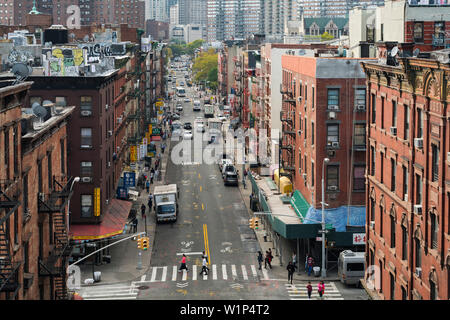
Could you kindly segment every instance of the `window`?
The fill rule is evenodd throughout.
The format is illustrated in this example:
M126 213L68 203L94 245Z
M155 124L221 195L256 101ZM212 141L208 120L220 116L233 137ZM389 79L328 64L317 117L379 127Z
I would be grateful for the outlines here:
M376 161L376 157L375 148L374 146L371 146L371 175L374 176L375 176Z
M392 103L392 127L397 127L397 102L393 100Z
M385 98L383 97L381 97L381 129L384 129L385 128L384 123L384 112L385 102Z
M345 271L364 271L364 263L347 263L347 270Z
M402 286L401 288L402 294L402 300L407 300L408 298L406 289Z
M430 300L436 300L438 295L436 283L435 285L435 282L430 279Z
M416 204L422 204L422 180L420 175L416 174Z
M314 187L315 175L315 169L314 162L311 162L311 187Z
M420 240L417 238L415 238L415 266L416 268L420 268L421 266L421 249Z
M365 149L366 143L366 136L365 123L356 123L354 129L354 145L360 147L364 147Z
M375 30L373 25L366 25L366 42L373 43L374 43L374 30Z
M436 214L432 214L430 215L431 221L431 248L433 249L437 249L438 247L438 223L437 216Z
M64 174L65 172L65 151L64 140L60 140L60 145L61 167L61 173Z
M304 123L304 138L306 141L307 137L307 119L305 116Z
M356 88L355 97L356 97L355 100L357 106L364 106L364 110L365 109L366 103L366 90L363 88L358 88L357 90Z
M307 173L307 157L305 154L304 159L304 171L306 175ZM305 180L306 182L306 179Z
M92 146L92 128L81 128L81 148L91 148Z
M392 214L390 217L390 232L391 230L390 239L391 241L390 246L391 248L395 248L396 238L396 225L395 218Z
M375 199L371 198L370 199L370 221L373 222L375 221Z
M380 29L380 41L384 41L384 24L381 24Z
M332 143L335 142L339 142L339 124L327 124L327 142L328 146L332 146Z
M25 174L23 177L22 183L23 183L22 193L23 197L23 211L24 213L28 211L28 174Z
M47 154L48 173L48 182L49 190L51 190L53 186L52 182L52 160L51 156L52 154L53 153L49 152Z
M81 217L91 217L93 213L93 196L91 195L81 195Z
M312 87L312 95L311 104L313 110L314 108L315 93L315 87Z
M438 181L439 177L439 150L437 145L433 144L432 145L432 182L434 182Z
M92 97L90 96L81 96L80 99L80 107L81 111L88 111L92 112Z
M328 109L329 109L333 108L329 106L339 106L339 89L328 89Z
M444 45L445 33L445 23L442 21L437 21L434 24L433 46L442 46Z
M422 109L417 108L417 121L418 125L417 134L417 138L422 138L423 136L423 116Z
M24 270L23 268L24 273L29 273L29 242L25 242L23 246L24 250Z
M371 110L372 108L371 122L372 124L376 124L376 96L375 94L371 94Z
M379 207L380 215L380 237L383 237L383 228L384 230L383 223L383 213L384 209L383 206L380 205Z
M29 100L30 104L30 108L31 108L33 104L37 102L38 103L41 105L42 103L42 97L34 96L29 98L31 99Z
M356 165L354 166L353 175L353 191L364 191L365 189L365 165Z
M381 154L380 161L380 182L383 183L384 179L384 154Z
M38 163L38 190L40 193L43 192L43 180L42 173L42 160L39 160Z
M395 159L391 158L390 160L391 164L391 191L395 192L396 186L396 164Z
M423 42L423 22L415 22L414 25L413 34L414 42Z
M382 260L379 260L380 277L380 293L384 292L383 291L383 265Z
M408 169L406 166L402 166L402 173L403 183L402 181L403 189L403 200L406 201L407 201L408 197Z
M67 106L66 97L55 97L55 105L58 106Z
M408 232L405 226L402 225L402 260L407 260L408 248Z
M14 126L13 131L13 161L14 177L20 176L19 175L19 161L18 156L19 158L19 153L18 146L19 148L18 138L19 140L18 133L18 127L16 126Z
M83 177L89 177L93 175L93 169L92 162L81 162L81 166L80 175Z
M17 245L19 244L19 212L17 208L14 212L14 244Z
M327 165L326 170L327 189L329 190L336 189L337 191L339 184L339 165Z
M311 125L311 145L314 145L315 141L314 143L315 138L314 140L315 135L314 122L312 122Z
M388 273L390 274L390 300L394 300L395 298L395 278L393 274L392 273Z
M404 140L410 141L409 140L409 110L408 106L405 105L404 108Z

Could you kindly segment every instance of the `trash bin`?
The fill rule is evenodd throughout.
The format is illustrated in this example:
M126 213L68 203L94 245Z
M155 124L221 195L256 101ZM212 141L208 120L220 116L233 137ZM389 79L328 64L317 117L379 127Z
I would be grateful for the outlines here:
M101 272L99 271L95 271L94 274L94 281L96 282L100 282L101 280Z
M317 277L321 276L320 275L320 267L313 267L314 276Z

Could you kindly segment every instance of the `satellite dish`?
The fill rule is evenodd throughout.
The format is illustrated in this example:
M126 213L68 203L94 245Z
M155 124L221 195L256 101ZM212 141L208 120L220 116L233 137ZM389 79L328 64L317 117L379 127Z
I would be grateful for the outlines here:
M399 50L397 46L396 46L392 48L390 52L391 57L395 57L398 53Z
M33 102L32 109L33 113L38 117L42 119L47 115L47 110L38 103L36 101L34 104Z
M419 53L420 55L420 50L421 49L417 48L413 51L413 57L418 57Z
M32 72L32 68L24 63L17 63L13 65L11 72L15 75L16 79L14 83L15 84L25 80L31 73Z

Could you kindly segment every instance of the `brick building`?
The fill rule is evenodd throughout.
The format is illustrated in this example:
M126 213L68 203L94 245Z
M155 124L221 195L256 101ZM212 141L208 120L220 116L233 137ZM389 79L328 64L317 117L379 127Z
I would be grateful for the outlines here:
M367 76L367 175L367 188L366 192L367 214L366 236L367 240L366 255L367 266L374 265L380 270L376 290L369 292L378 299L405 299L448 300L450 296L449 289L450 251L449 225L450 221L450 114L447 106L450 99L450 81L449 50L439 52L432 52L427 59L417 58L398 58L399 65L395 66L384 63L364 62L362 66Z
M0 236L1 242L0 259L2 263L0 274L0 299L34 300L67 299L66 282L67 257L70 253L66 219L67 204L71 196L71 186L73 179L69 175L67 169L67 122L75 107L56 108L50 104L44 106L45 116L39 120L31 110L24 109L27 91L31 86L32 82L25 82L13 85L11 81L2 81L0 91L2 106L0 113L1 140L0 185Z
M365 133L365 77L359 65L360 60L335 57L314 57L282 55L282 87L283 101L281 113L282 129L282 155L281 166L294 184L294 189L299 190L308 202L317 208L321 208L321 189L322 169L325 157L330 160L325 169L325 202L329 204L328 209L344 206L363 206L365 199L365 186L364 181L366 144Z
M156 41L169 40L169 23L155 20L147 20L146 23L146 34L147 36L151 36L151 39Z

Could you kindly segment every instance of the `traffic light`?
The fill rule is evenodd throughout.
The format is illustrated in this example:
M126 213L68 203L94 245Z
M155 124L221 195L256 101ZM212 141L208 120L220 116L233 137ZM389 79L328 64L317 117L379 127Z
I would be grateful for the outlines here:
M147 237L143 237L142 240L142 246L143 250L147 250L149 247L149 238Z
M253 218L249 219L249 226L251 229L255 229L255 221L254 219L256 218Z
M254 218L254 225L255 229L258 229L259 227L259 219L258 218Z
M138 237L137 241L138 247L138 249L143 249L143 238L139 237Z

